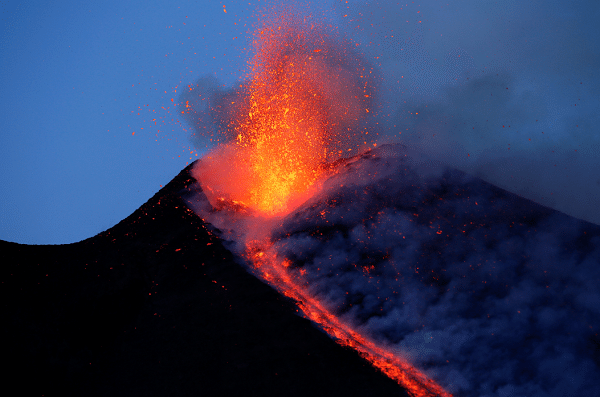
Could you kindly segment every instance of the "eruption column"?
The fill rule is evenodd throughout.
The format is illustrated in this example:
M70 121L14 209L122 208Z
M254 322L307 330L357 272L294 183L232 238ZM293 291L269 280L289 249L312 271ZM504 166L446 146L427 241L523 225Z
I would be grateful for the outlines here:
M204 185L204 190L213 206L220 200L229 200L245 206L265 215L273 216L287 213L309 197L325 163L358 151L372 143L364 129L364 122L369 112L374 84L373 71L352 52L349 45L337 43L313 24L305 26L290 14L266 24L255 33L254 45L257 52L250 63L252 73L248 84L240 86L239 95L227 103L229 122L223 134L233 139L227 144L217 148L204 158L202 167L197 170L197 175Z

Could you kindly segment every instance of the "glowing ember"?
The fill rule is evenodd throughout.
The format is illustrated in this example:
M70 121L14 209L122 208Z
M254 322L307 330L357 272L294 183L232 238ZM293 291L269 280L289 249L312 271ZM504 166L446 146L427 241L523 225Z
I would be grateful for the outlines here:
M349 153L354 154L371 142L358 129L369 111L372 95L372 73L351 53L349 45L332 41L326 34L315 26L304 27L291 16L287 15L261 28L255 35L256 54L251 62L252 74L250 82L244 90L246 95L238 105L232 100L235 124L229 127L234 131L235 141L217 149L204 159L197 176L205 184L204 189L213 205L221 198L244 205L264 215L285 214L308 198L320 173L320 165Z
M232 227L233 222L243 219L246 230L243 236L245 255L258 274L285 295L296 300L303 313L317 323L341 344L355 349L376 367L403 386L414 396L450 396L443 389L393 353L375 344L335 316L290 274L288 259L279 259L270 249L268 234L257 231L259 227L269 229L268 224L289 213L312 196L325 175L325 164L356 153L374 144L364 128L365 121L370 115L373 81L372 71L351 51L348 43L335 41L322 29L287 15L266 25L255 33L256 54L251 62L252 72L250 82L240 90L240 97L231 100L228 117L231 122L224 134L233 138L230 142L217 148L199 162L193 172L212 206L211 217L223 209L231 210L237 215L226 222L226 227ZM219 227L214 218L208 220Z

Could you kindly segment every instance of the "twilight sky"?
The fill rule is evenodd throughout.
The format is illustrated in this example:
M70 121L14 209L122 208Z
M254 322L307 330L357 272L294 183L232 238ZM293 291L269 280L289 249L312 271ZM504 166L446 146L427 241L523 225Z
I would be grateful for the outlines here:
M0 149L0 239L31 244L68 243L87 238L114 225L135 210L197 156L189 137L192 129L179 121L176 103L182 87L210 74L228 87L243 75L254 9L265 1L95 2L62 1L58 3L2 1L0 114L2 118ZM380 119L388 139L405 142L426 153L504 187L577 216L599 223L600 183L600 138L598 131L600 108L600 30L595 22L600 18L600 4L595 1L566 2L552 1L422 1L418 3L363 1L319 2L319 7L335 6L326 13L343 33L347 33L380 69L382 80Z
M112 226L135 210L177 174L193 158L186 128L180 124L171 98L177 99L176 89L204 74L214 74L224 82L233 82L235 73L244 66L241 49L246 36L243 24L248 13L232 4L207 1L194 2L128 1L85 2L68 0L55 3L37 1L21 2L2 2L1 61L1 107L0 239L30 244L69 243L90 237Z

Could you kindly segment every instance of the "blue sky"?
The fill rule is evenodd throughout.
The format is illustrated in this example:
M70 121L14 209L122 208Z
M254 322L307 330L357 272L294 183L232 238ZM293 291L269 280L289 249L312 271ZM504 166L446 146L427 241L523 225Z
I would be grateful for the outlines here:
M191 129L179 121L175 104L181 88L210 73L227 86L243 76L254 8L264 2L214 1L144 2L24 2L2 1L0 114L2 121L0 148L0 239L30 244L69 243L88 238L112 226L135 210L171 179L197 154L189 139ZM588 220L599 222L600 184L595 170L600 167L600 138L598 131L600 108L600 53L599 4L593 0L567 4L557 1L514 1L494 2L467 0L450 3L430 0L418 4L374 1L320 2L319 7L335 4L329 15L382 71L383 82L381 121L391 139L404 141L424 152L479 175L499 185ZM495 101L486 99L498 91Z
M2 170L0 174L0 239L24 243L68 243L90 237L112 226L135 210L178 173L192 157L187 128L179 122L171 97L177 99L176 89L204 74L214 74L226 84L231 84L244 67L245 23L249 13L233 4L214 2L183 2L120 1L90 2L75 1L45 2L9 2L2 3L0 115L2 120L0 155Z

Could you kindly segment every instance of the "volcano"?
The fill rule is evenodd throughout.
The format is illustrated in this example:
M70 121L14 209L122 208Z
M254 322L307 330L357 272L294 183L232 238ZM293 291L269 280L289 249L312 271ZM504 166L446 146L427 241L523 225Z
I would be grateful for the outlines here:
M211 207L192 171L201 161L190 165L138 210L112 228L92 238L71 245L31 246L0 241L5 262L2 268L2 355L9 365L3 376L5 384L28 395L392 395L435 396L429 380L455 396L501 395L597 395L600 363L599 311L600 227L549 209L410 151L404 145L386 145L331 164L320 192L269 227L269 245L254 245L250 257L237 243L240 221L253 215L233 202ZM397 374L414 374L423 373L422 389L403 389ZM372 359L373 355L386 358L387 365Z

